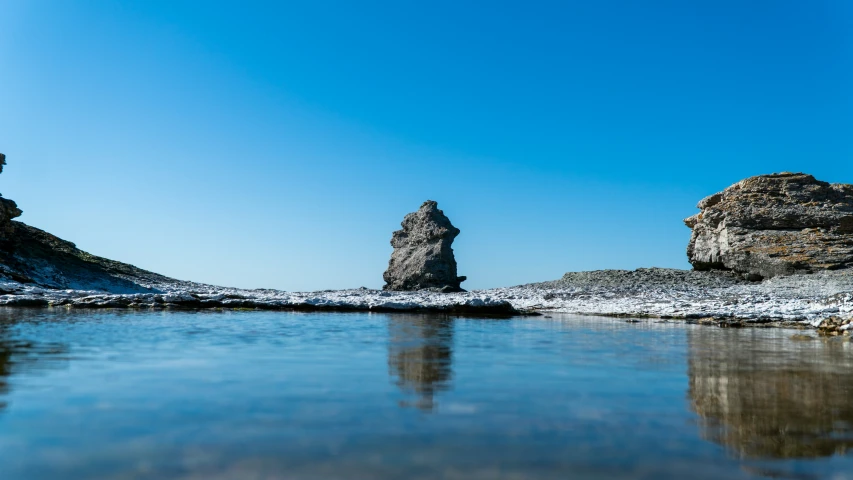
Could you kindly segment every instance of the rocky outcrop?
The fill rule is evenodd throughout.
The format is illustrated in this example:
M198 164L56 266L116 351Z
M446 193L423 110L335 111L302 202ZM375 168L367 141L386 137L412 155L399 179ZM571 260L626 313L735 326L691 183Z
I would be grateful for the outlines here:
M11 221L7 227L8 233L0 238L0 280L4 277L19 282L54 289L94 290L119 294L138 293L159 291L162 285L180 283L176 280L141 269L131 265L92 255L76 248L75 244L61 239L49 233L17 221Z
M3 198L0 194L0 234L8 234L10 231L10 221L15 218L21 215L22 211L19 209L14 201ZM4 154L0 153L0 172L1 174L6 163L5 156Z
M72 243L18 221L7 219L2 224L5 230L0 235L0 307L35 307L58 306L81 308L185 308L193 309L250 308L269 310L322 311L431 312L444 314L506 317L520 313L508 300L478 293L459 293L446 295L432 292L389 292L364 289L316 292L286 292L271 290L241 290L176 280L123 263L92 255L79 249ZM428 279L449 289L460 290L450 243L459 232L436 207L435 202L428 202L420 212L405 217L403 235L395 235L396 240L411 247L408 254L391 263L401 268L392 270L402 275L420 262L423 271L420 278L404 278L401 282L404 286L423 285L429 290ZM0 390L2 390L2 348L0 344ZM6 217L21 215L17 209Z
M23 213L12 200L0 198L0 281L7 280L54 289L94 290L120 294L158 291L153 285L174 284L176 280L137 268L130 265L95 256L80 250L73 244L43 231L12 219ZM0 153L0 173L6 163L6 156Z
M391 243L394 249L389 262L389 266L383 277L386 283L382 289L403 291L420 290L436 290L446 292L455 292L462 291L459 284L467 278L457 276L457 266L451 246L454 239L460 232L437 206L437 201L425 201L418 211L405 216L401 224L403 228L393 233Z
M11 220L21 215L22 211L19 209L14 201L0 197L0 233L4 232L8 233Z
M742 273L752 280L795 273L838 269L853 266L853 185L828 183L816 180L812 175L785 172L748 178L700 201L697 206L701 212L684 220L685 224L693 230L687 251L689 260L696 270L723 269Z

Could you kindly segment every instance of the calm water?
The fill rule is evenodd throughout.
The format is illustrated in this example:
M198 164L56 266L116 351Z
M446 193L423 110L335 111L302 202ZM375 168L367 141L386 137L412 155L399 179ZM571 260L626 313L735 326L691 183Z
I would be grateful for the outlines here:
M52 312L41 310L0 310L0 478L29 480L93 478L190 479L330 479L803 478L853 478L853 388L853 343L834 340L797 340L791 330L726 329L655 322L628 323L622 320L564 316L505 319L467 319L432 315L318 314L263 312L200 313Z

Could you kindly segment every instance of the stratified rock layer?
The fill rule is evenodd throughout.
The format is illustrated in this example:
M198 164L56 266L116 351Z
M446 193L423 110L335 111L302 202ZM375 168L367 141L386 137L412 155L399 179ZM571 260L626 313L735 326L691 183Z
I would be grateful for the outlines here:
M684 220L685 224L693 230L686 254L696 270L725 269L742 273L753 279L803 272L838 269L853 266L853 185L822 182L810 175L799 173L779 173L748 178L700 201L697 206L701 212Z
M418 211L405 216L401 224L403 228L393 233L391 244L394 248L387 271L383 275L386 284L382 289L404 291L432 289L448 292L461 291L460 284L466 278L457 276L457 266L451 244L460 231L450 221L438 207L436 201L425 201Z

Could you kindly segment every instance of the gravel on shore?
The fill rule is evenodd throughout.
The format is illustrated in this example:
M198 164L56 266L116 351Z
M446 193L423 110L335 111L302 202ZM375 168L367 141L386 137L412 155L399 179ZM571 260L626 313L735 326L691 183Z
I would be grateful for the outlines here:
M311 292L289 292L274 290L245 290L178 281L145 285L148 292L117 294L88 290L50 289L17 282L10 279L0 280L0 306L41 306L85 308L249 308L295 310L390 311L427 311L460 314L498 314L558 312L597 315L675 318L733 323L778 324L798 323L815 327L830 317L853 319L853 270L844 270L778 277L758 282L749 282L729 272L705 272L657 268L645 268L636 270L608 270L568 273L560 280L508 287L459 293L417 292L392 292L365 288Z
M836 316L847 318L853 317L853 271L846 270L777 277L759 282L749 282L732 273L720 271L699 271L653 268L634 270L609 270L568 273L559 280L492 290L521 308L531 308L548 311L605 315L650 316L695 319L706 318L729 319L756 323L779 322L804 322L817 326L821 320Z

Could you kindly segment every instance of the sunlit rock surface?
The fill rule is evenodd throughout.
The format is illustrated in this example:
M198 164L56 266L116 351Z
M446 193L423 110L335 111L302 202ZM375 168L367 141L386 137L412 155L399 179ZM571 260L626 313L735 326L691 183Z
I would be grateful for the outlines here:
M828 183L816 180L813 176L800 173L781 173L747 178L718 193L701 200L697 207L702 211L684 221L693 230L687 251L689 261L697 270L726 269L746 274L751 280L795 273L837 269L853 266L853 185Z
M394 249L387 270L383 276L386 283L384 290L407 291L433 289L448 292L457 292L461 290L460 284L466 278L457 276L457 266L452 247L453 241L460 232L450 221L438 207L436 201L425 201L418 211L406 215L401 223L402 229L394 232L390 243Z

